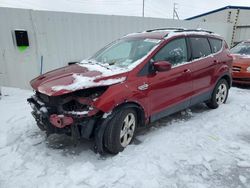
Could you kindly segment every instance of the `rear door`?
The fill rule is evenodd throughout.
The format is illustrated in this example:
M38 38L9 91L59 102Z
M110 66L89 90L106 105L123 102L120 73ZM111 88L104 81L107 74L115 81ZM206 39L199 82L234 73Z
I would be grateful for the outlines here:
M189 37L189 43L191 48L192 54L192 61L191 66L193 85L193 97L191 101L191 104L195 104L195 103L204 101L207 98L209 98L213 76L216 69L215 60L213 56L211 55L212 51L207 37L201 36L192 36L194 37Z
M186 39L184 37L182 38L174 39L161 48L157 54L152 58L152 61L162 61L162 60L170 62L172 65L172 69L168 71L162 72L157 72L154 74L148 76L148 82L149 86L148 91L148 103L152 120L153 121L184 108L188 106L190 102L190 98L192 91L192 84L190 67L191 65L187 62L189 58L188 51L186 43Z
M213 63L217 70L221 65L222 64L226 62L224 61L228 59L228 58L227 54L223 53L222 54L223 46L223 40L215 38L208 38L211 48L212 51Z

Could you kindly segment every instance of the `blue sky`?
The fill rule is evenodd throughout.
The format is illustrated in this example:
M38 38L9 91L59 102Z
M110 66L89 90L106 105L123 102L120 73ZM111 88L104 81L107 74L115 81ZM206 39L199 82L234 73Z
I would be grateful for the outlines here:
M52 10L58 11L79 12L100 14L141 16L142 14L142 4L143 0L0 0L0 6L8 7L29 8L33 9ZM178 4L177 7L177 11L181 19L183 19L199 14L225 6L229 5L244 6L250 6L250 0L224 0L222 1L216 0L158 0L145 0L145 17L151 17L172 18L173 10L173 6L174 2Z

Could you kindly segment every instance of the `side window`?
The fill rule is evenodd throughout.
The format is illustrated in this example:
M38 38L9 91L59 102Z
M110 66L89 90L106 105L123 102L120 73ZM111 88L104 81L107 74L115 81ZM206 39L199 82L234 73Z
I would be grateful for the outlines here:
M163 48L161 48L159 52L155 55L153 59L154 61L158 61L162 60L165 61L169 61L172 65L176 65L185 62L187 62L187 49L186 42L185 38L181 38L179 39L175 39L166 44Z
M218 39L210 38L207 40L209 40L212 50L213 53L215 53L221 50L222 46L222 40Z
M193 59L196 59L207 56L211 54L211 51L209 43L207 38L199 37L190 37L191 48L192 50L192 55Z

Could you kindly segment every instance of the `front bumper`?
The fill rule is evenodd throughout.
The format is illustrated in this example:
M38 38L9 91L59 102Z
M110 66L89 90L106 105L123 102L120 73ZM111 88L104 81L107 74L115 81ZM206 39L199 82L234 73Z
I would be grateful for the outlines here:
M233 83L240 84L250 84L250 72L242 71L240 72L234 72L232 73Z
M54 107L47 106L41 101L35 97L34 96L26 100L31 104L32 110L32 114L40 128L46 130L47 134L51 134L55 133L60 134L65 134L73 136L86 138L88 139L92 136L95 125L98 119L98 116L86 117L87 116L72 115L60 113L58 113L58 110Z

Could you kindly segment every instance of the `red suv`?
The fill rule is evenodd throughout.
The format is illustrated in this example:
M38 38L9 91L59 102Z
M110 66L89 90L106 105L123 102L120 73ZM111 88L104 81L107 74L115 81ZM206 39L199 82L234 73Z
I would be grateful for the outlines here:
M36 94L27 100L33 109L32 113L40 129L45 130L47 134L56 133L63 133L71 136L76 139L85 138L94 138L97 152L107 151L115 154L123 150L132 140L137 129L168 115L184 109L196 104L204 102L213 109L226 102L231 84L231 69L232 59L225 41L219 36L211 32L202 30L176 29L156 29L128 35L108 45L87 60L46 73L32 80L31 84Z

